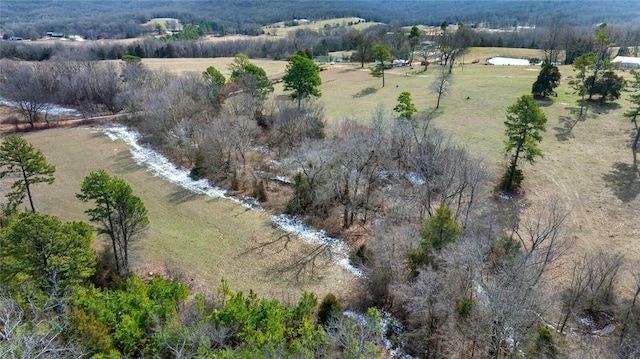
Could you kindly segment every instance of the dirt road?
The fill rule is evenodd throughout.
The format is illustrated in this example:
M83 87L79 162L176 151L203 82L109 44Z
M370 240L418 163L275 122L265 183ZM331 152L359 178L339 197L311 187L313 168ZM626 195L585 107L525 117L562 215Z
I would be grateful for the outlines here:
M129 114L119 114L115 115L109 115L78 119L57 120L46 122L36 122L33 127L29 123L9 124L0 124L0 133L7 134L7 133L24 132L40 130L52 128L67 127L91 124L99 124L117 119L125 116Z

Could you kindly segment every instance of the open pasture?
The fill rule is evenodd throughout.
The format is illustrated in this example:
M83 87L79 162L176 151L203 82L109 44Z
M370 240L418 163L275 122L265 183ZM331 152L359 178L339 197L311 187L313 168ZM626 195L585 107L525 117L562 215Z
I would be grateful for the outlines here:
M56 182L52 186L38 185L33 188L35 204L40 212L56 215L65 221L88 220L83 211L90 206L74 198L84 177L91 171L103 168L109 173L127 181L149 210L150 226L145 236L133 244L132 263L137 272L144 276L151 272L163 274L169 268L179 268L187 282L196 286L195 290L202 293L214 293L222 278L227 279L233 289L247 291L251 289L264 296L295 302L303 290L313 292L321 298L330 291L344 296L355 277L325 258L316 262L315 276L301 276L299 281L294 280L296 268L286 268L313 248L293 237L284 250L285 238L269 246L258 248L262 244L280 239L283 233L273 228L268 213L248 210L230 201L194 194L154 176L144 168L136 164L130 156L128 146L121 142L113 142L98 129L86 127L78 127L27 133L25 139L43 151L49 162L56 165Z

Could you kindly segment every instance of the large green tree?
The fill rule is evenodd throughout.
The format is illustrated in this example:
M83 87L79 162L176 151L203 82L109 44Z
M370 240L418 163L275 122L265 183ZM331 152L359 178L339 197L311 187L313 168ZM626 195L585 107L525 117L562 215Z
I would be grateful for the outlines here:
M619 98L622 90L625 85L624 77L616 75L613 69L613 65L610 59L609 49L616 44L610 42L608 30L606 24L601 24L596 29L595 37L593 41L592 52L585 53L575 59L573 63L574 71L577 73L574 80L569 82L581 96L583 101L586 96L590 102L595 95L599 95L599 101L601 104L607 101L613 101ZM581 107L581 113L584 103Z
M292 99L297 100L298 109L300 109L302 100L311 97L309 96L319 97L321 96L321 92L318 87L322 82L319 74L320 68L310 58L297 54L290 57L289 62L286 68L286 73L283 78L284 86L284 91L292 91L291 95Z
M538 97L547 97L553 95L555 92L555 88L559 86L561 77L558 67L552 64L548 61L543 62L541 70L536 80L532 86L532 92L533 96Z
M128 251L130 243L148 226L149 222L147 215L147 209L139 197L133 195L131 187L122 179L110 176L103 170L90 173L84 180L81 186L81 193L77 194L77 198L84 202L93 201L96 207L84 211L89 215L90 220L100 224L99 233L106 234L110 237L117 271L121 276L125 276L130 272Z
M230 81L238 84L242 90L262 98L266 97L269 93L274 91L273 85L262 68L250 62L249 58L244 54L237 54L229 67L231 71Z
M371 58L376 62L374 67L371 70L371 75L375 77L382 77L382 88L385 84L385 79L384 75L387 64L385 64L386 61L390 61L392 57L388 49L382 45L377 45L372 48L371 54Z
M63 299L67 296L70 289L80 284L94 273L96 260L92 247L93 233L91 226L82 222L62 223L57 217L35 213L23 216L9 226L5 235L0 235L0 247L1 265L0 276L3 282L15 287L34 287L51 300L58 314L63 312L64 304Z
M511 191L517 189L520 185L523 179L522 171L518 167L520 160L523 159L530 163L534 163L537 156L542 158L542 152L538 144L542 141L541 132L546 131L546 123L547 119L545 115L531 95L523 95L511 106L507 110L507 119L504 123L506 127L505 134L507 138L505 142L505 154L509 158L506 171L501 183L501 189Z
M35 148L20 136L16 135L11 135L6 137L0 145L0 179L7 177L15 177L16 179L11 186L11 190L6 195L8 202L7 209L11 211L15 210L26 197L28 197L32 213L35 209L31 189L32 185L38 183L46 183L50 184L54 182L55 166L48 164L44 155L40 150Z

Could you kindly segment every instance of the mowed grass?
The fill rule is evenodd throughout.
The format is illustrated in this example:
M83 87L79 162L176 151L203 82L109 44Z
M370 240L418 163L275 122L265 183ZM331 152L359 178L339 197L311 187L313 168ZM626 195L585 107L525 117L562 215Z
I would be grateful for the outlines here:
M162 274L169 268L179 268L198 292L214 292L222 277L227 279L233 289L247 291L251 289L262 295L294 302L304 290L316 293L320 298L330 292L346 295L354 280L353 276L324 257L316 263L315 276L305 276L295 279L295 269L285 270L285 268L313 248L294 237L284 250L284 239L271 246L258 249L260 244L279 239L284 233L273 228L268 213L247 210L231 201L193 194L160 178L133 162L127 145L121 142L113 142L98 129L84 128L66 128L49 130L24 134L25 139L43 151L49 162L56 165L56 181L52 186L36 185L33 189L37 211L58 216L65 221L80 220L89 221L83 210L89 207L75 198L83 179L89 172L102 168L112 175L125 179L148 208L151 224L145 236L133 244L131 256L132 263L137 272L145 276L150 272Z

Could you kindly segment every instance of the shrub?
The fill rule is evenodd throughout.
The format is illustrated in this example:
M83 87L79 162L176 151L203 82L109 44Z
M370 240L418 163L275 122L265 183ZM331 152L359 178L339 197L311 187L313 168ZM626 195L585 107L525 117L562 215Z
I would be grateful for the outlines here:
M267 195L265 187L263 181L259 181L254 187L254 190L252 194L254 198L261 202L266 202L267 200Z
M371 253L367 248L364 243L351 251L349 257L350 263L355 266L365 266L368 261L370 257Z
M319 307L318 314L318 320L319 324L325 326L330 323L333 319L337 318L342 314L343 309L339 302L333 293L328 293L324 298L321 303Z
M472 299L465 299L457 306L456 310L458 314L461 318L468 318L472 311L475 306L475 301Z

